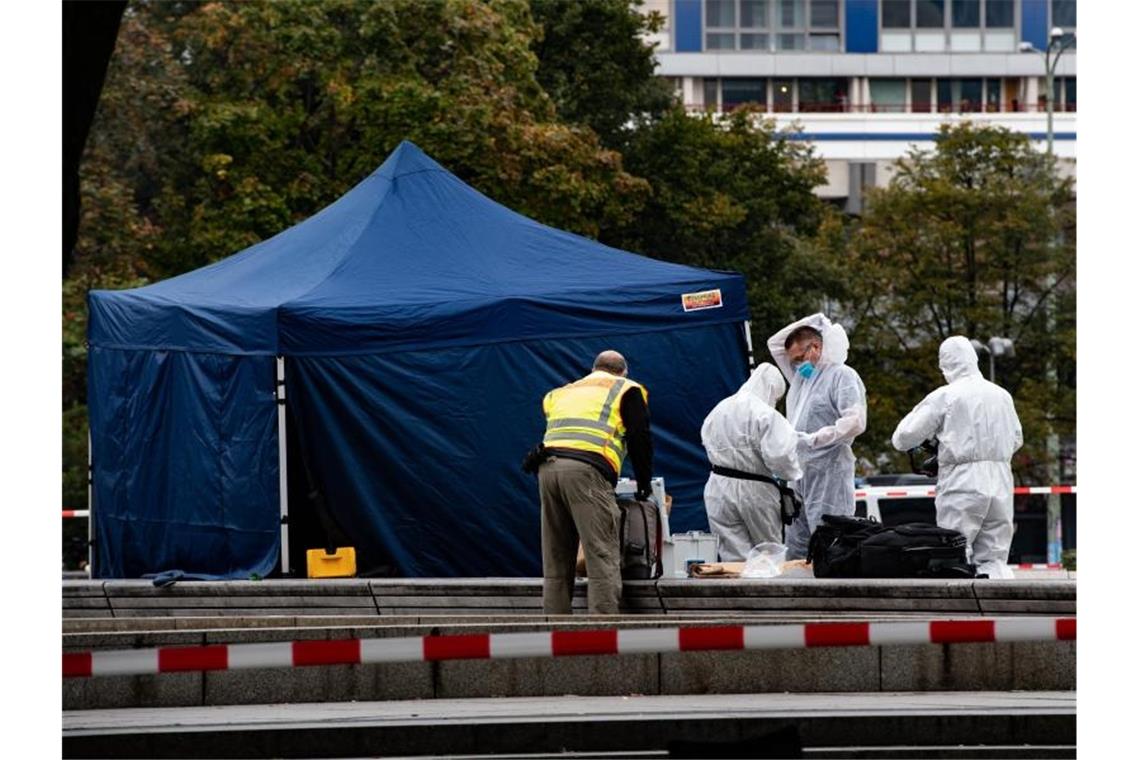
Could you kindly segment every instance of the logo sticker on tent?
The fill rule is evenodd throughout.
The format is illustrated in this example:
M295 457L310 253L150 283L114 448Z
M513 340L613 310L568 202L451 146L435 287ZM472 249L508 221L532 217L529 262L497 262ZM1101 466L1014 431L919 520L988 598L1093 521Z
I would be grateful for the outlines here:
M682 294L681 299L682 305L685 312L714 308L719 308L723 306L722 298L720 289L716 289L692 293Z

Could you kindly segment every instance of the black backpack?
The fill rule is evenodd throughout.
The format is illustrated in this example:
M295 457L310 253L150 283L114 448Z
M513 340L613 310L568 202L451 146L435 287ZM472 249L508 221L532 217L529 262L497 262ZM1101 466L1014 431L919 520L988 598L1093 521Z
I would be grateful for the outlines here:
M909 523L895 526L867 538L860 546L860 561L861 577L876 578L976 578L976 567L966 561L966 539L960 532L924 523Z
M865 540L883 531L885 526L872 519L825 514L809 540L808 561L812 566L814 577L861 577L860 547Z
M975 566L966 562L965 539L960 532L923 523L909 523L888 528L873 520L824 514L823 521L810 538L808 553L815 577L877 578L977 578Z
M628 580L659 578L661 572L660 556L662 538L660 528L660 517L657 506L653 502L625 499L617 499L621 517L619 533L621 553L621 577Z

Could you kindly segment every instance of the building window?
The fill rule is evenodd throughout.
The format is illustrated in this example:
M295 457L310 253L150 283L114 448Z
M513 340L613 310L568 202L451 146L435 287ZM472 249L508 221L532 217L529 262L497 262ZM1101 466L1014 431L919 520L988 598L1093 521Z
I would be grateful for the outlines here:
M1014 28L1014 0L987 0L985 14L985 23L986 27L991 29L1002 28Z
M760 110L787 113L845 112L849 110L849 79L834 77L813 77L778 79L758 78L726 78L704 78L703 83L704 94L703 101L705 109L727 112L746 104L758 106ZM877 110L888 112L904 112L906 108L906 79L876 79L871 81L872 98ZM930 79L926 81L928 111Z
M769 50L769 33L756 31L769 29L768 0L740 0L740 17L739 50Z
M878 50L885 52L978 52L983 50L995 52L1014 52L1017 48L1014 0L880 0L882 25Z
M1069 47L1075 49L1076 45L1075 35L1076 27L1076 0L1051 0L1050 7L1050 21L1049 28L1060 27L1065 33L1062 41L1069 44Z
M722 84L721 101L723 110L728 111L746 103L756 104L766 111L767 97L767 83L765 79L753 78L725 78L721 80Z
M880 0L881 24L880 52L1014 52L1017 48L1014 0Z
M1076 112L1076 77L1054 77L1054 110L1058 112L1063 111ZM1044 101L1044 96L1040 96L1040 111L1047 111L1047 105Z
M882 0L881 11L882 27L887 28L897 28L910 29L912 25L911 6L911 0Z
M838 28L839 24L839 7L838 0L814 0L811 4L811 27Z
M834 52L841 50L841 7L838 0L705 0L705 50L786 51L804 50Z
M932 80L928 78L911 80L911 108L912 112L921 113L930 112L932 109Z
M778 112L790 112L793 110L794 88L792 80L775 80L773 84L773 111Z
M873 78L869 80L870 89L870 111L875 112L906 112L906 91L907 81L903 79L879 79Z
M805 10L803 0L779 0L778 5L778 27L781 29L798 29L805 27Z
M848 96L848 80L840 78L802 78L798 80L799 86L799 112L843 112L847 110Z
M919 28L943 28L945 23L944 12L945 0L916 0L915 5L915 12L916 26Z
M938 103L938 110L943 113L952 112L979 112L983 110L983 78L971 78L969 79L937 79Z
M998 78L987 78L985 84L985 112L999 112L1003 109L1001 107L1002 93L1002 80Z
M746 50L769 51L769 35L762 33L740 33L740 50Z
M703 82L703 103L706 110L719 110L719 81L715 78L705 78Z
M955 28L980 28L981 24L980 8L981 4L980 0L952 0L951 11L951 25Z
M778 42L777 50L788 51L801 50L805 49L805 41L803 35L799 34L794 34L782 33L777 36Z
M728 28L734 27L736 23L735 18L735 0L706 0L705 6L706 14L706 27L711 28L723 27Z
M1076 28L1076 0L1052 0L1052 26Z
M767 0L741 0L740 6L741 14L741 26L745 28L768 28L768 4Z

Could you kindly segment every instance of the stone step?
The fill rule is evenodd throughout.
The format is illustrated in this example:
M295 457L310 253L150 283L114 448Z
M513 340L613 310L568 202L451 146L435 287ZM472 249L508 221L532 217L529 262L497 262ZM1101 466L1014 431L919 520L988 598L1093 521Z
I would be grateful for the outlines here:
M541 578L485 579L353 579L202 582L184 581L162 589L145 580L62 581L63 618L300 616L308 614L342 615L411 616L444 614L485 615L542 615ZM915 612L962 615L1070 615L1076 612L1076 582L1072 580L997 581L987 580L845 579L776 579L761 580L723 579L661 579L653 581L631 581L624 583L623 614L634 615L740 612L767 614L911 614ZM586 582L576 585L575 611L585 612Z

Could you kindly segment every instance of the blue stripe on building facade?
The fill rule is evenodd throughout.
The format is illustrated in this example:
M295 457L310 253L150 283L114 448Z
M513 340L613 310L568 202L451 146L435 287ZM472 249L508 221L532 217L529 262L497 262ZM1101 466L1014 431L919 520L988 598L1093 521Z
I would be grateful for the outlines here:
M1023 41L1028 41L1040 50L1045 50L1048 43L1048 15L1047 0L1022 0L1021 37Z
M702 52L702 5L701 0L674 0L675 52Z
M847 0L845 11L846 15L845 32L846 39L845 48L847 53L876 53L878 49L878 0Z

